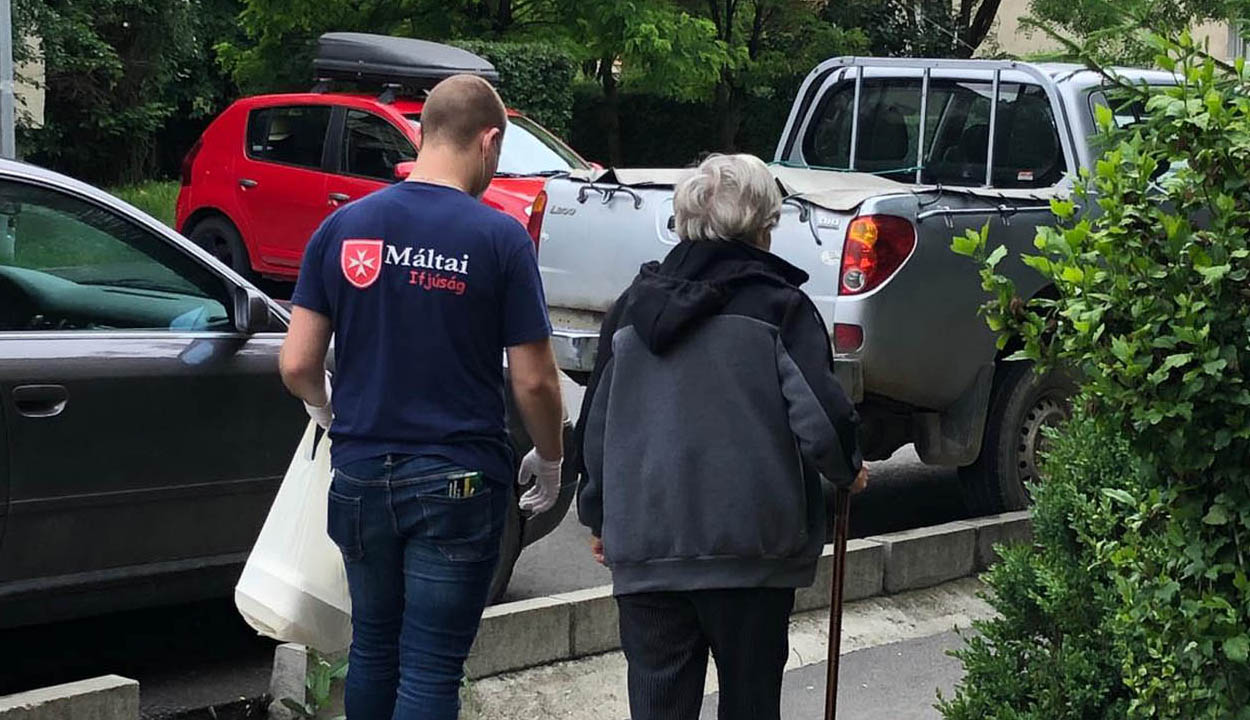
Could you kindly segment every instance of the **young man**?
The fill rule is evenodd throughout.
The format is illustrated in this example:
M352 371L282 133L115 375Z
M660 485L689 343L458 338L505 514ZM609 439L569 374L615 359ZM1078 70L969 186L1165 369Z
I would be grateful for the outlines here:
M422 116L419 157L410 179L343 207L323 223L308 245L293 300L292 321L280 360L283 380L331 436L335 476L329 497L328 532L344 554L353 609L353 638L345 692L348 720L453 720L458 714L462 668L481 620L511 493L513 461L506 434L502 357L506 349L513 395L536 448L522 461L519 483L538 478L520 502L522 510L542 512L558 497L562 454L562 409L558 374L548 339L550 332L533 243L516 221L478 202L495 174L507 119L502 101L487 82L469 75L445 79L429 94ZM333 410L324 364L331 335L334 339Z

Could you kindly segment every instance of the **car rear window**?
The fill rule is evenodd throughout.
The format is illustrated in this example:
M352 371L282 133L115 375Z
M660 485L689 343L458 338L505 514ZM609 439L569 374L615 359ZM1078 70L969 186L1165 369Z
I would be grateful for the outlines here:
M256 109L249 114L247 133L247 155L253 159L315 169L321 168L324 143L330 120L331 108L327 106L286 106Z
M910 183L916 182L918 169L922 183L976 186L985 184L993 90L992 83L932 79L924 121L924 149L919 152L922 79L918 78L864 79L861 90L855 169ZM1057 128L1046 93L1040 86L1018 83L1002 83L1000 89L992 175L993 186L1003 188L1046 188L1060 181L1066 168ZM839 169L851 169L851 141L855 91L853 83L844 83L830 91L818 107L803 144L804 158L809 165Z

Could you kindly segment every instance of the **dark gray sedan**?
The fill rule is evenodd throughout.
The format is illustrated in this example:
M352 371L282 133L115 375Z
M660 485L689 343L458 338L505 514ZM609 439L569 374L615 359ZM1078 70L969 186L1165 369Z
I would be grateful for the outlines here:
M98 189L35 166L0 160L0 627L230 594L307 420L300 403L287 394L278 376L277 358L288 316L286 310L215 259L157 221ZM571 503L575 480L567 471L560 500L551 511L527 520L512 512L493 591L501 596L521 548L552 531ZM523 452L530 444L518 422L513 424L513 443Z

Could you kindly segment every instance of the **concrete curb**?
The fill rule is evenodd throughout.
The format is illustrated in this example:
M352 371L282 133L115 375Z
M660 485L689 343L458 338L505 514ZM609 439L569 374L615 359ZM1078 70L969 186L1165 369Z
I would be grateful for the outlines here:
M76 682L53 686L0 697L0 719L12 720L139 720L139 682L114 675L108 675Z
M1027 542L1031 539L1030 513L1021 511L852 540L848 543L847 572L844 599L848 602L926 588L978 573L997 559L994 545ZM467 677L474 679L619 650L618 616L610 585L489 607L484 614L481 627L466 666ZM831 544L824 549L813 585L797 591L795 612L806 612L830 606L833 550ZM274 697L303 687L303 663L299 662L300 646L284 646L279 649L272 686Z
M847 572L844 600L849 601L929 587L978 573L997 560L994 545L1027 542L1031 539L1030 512L1022 511L853 540L848 543ZM480 632L465 669L468 676L474 679L619 649L616 608L609 585L580 591L493 606L485 611ZM832 546L825 546L814 584L796 594L796 613L829 607L832 567Z

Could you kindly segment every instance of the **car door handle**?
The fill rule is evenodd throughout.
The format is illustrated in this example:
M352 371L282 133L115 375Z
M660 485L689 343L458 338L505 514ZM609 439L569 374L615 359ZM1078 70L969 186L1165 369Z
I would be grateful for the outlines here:
M45 418L58 416L65 408L68 401L68 393L65 387L58 385L25 385L17 387L13 390L13 398L17 410L21 415L32 418Z
M346 202L350 200L351 196L345 193L337 192L332 192L328 197L331 203L337 204Z
M250 189L256 187L258 184L258 182L252 179L246 178L240 178L238 181L239 186L245 189Z

